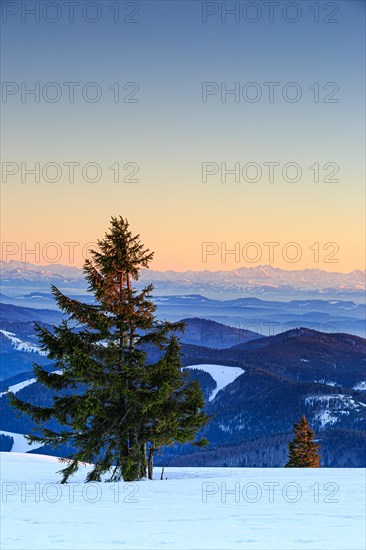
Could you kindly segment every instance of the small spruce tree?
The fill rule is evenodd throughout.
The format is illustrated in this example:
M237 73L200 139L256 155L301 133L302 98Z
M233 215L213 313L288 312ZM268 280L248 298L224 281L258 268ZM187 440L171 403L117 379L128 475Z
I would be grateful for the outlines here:
M319 445L314 440L315 435L304 415L303 415L298 423L294 423L294 430L295 437L289 444L289 448L288 461L285 467L302 467L315 468L320 467Z
M132 235L127 220L112 217L110 230L98 244L98 250L91 251L91 258L85 262L84 269L90 292L94 295L95 303L87 304L66 296L53 286L52 291L59 307L69 318L51 330L42 326L37 328L42 348L54 362L58 371L49 373L38 365L34 365L36 380L54 392L53 404L47 407L24 402L9 392L10 403L21 413L28 413L38 427L38 434L34 432L27 437L29 441L53 446L66 445L75 450L65 459L59 459L67 465L62 471L62 484L78 470L80 462L89 462L95 465L85 481L98 481L104 473L111 471L110 481L134 481L146 476L149 462L149 477L152 477L152 458L155 451L163 445L193 441L197 432L209 419L203 411L204 402L201 391L195 382L187 382L182 372L178 340L173 335L184 327L180 324L157 321L154 315L155 307L151 300L152 285L148 285L140 291L134 290L132 282L138 280L141 269L147 267L154 254L145 249L137 236ZM149 360L151 346L159 350L160 360L153 365ZM60 425L60 430L50 428Z
M187 381L188 373L182 370L180 346L177 338L174 334L170 339L164 355L158 363L149 367L145 372L148 378L145 385L141 386L136 396L142 406L144 413L144 420L142 424L143 433L142 438L148 442L148 477L152 480L154 455L161 447L177 443L184 444L193 440L198 430L207 422L208 418L203 410L204 400L200 386L199 381ZM206 438L202 438L198 441L194 441L194 445L201 447L207 444Z

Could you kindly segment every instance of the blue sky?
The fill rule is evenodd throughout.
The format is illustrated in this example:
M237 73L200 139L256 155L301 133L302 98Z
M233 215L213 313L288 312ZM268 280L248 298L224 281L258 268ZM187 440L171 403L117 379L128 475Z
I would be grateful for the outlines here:
M220 269L219 261L202 267L201 242L296 241L305 249L315 242L338 242L340 249L338 265L313 265L305 254L298 267L320 267L324 269L346 271L363 266L363 245L364 209L363 205L364 157L364 2L294 2L303 13L297 23L288 23L282 13L294 18L294 8L282 1L275 8L273 24L269 22L266 2L255 2L263 14L257 24L244 21L242 11L247 6L249 17L254 17L254 6L248 8L248 2L238 2L241 12L239 23L231 15L222 23L219 2L178 1L118 3L124 17L138 5L137 23L114 23L112 7L116 2L100 1L101 20L93 24L82 20L80 13L85 1L75 8L75 22L68 22L65 5L59 22L32 22L30 15L21 23L22 2L7 3L20 9L3 24L2 47L3 81L26 85L58 83L63 95L57 103L28 99L22 104L19 92L2 103L3 130L7 137L2 147L3 160L17 163L94 162L103 167L103 179L94 185L80 178L71 184L64 173L58 183L21 181L19 174L12 176L3 188L5 211L3 239L9 241L71 240L88 242L103 233L111 215L123 214L157 252L155 268L167 269ZM269 184L265 177L256 183L230 181L222 184L219 174L204 184L201 180L202 162L236 164L278 162L281 166L292 161L302 166L302 179L295 184L281 180ZM264 95L258 102L235 101L231 95L222 103L219 93L202 102L202 82L214 82L230 89L238 82L241 91L247 82L255 82ZM139 184L114 184L110 167L114 162L139 164ZM338 164L340 183L314 182L309 165L331 162ZM137 103L114 103L110 86L119 81L122 93L124 83L138 83ZM95 81L104 94L96 104L84 100L80 94L81 86ZM303 95L296 104L282 100L281 91L288 82L296 82ZM337 103L323 103L326 92L322 87L331 81L338 86ZM69 103L64 82L80 82L74 103ZM268 101L266 82L279 82L273 104ZM318 81L321 101L314 102L314 92L308 88ZM202 10L219 8L217 13L202 21ZM325 23L323 18L330 17L335 5L337 23ZM314 23L314 3L319 5L320 23ZM236 2L226 2L227 8L232 8ZM286 267L280 257L278 267ZM236 267L227 262L225 269Z

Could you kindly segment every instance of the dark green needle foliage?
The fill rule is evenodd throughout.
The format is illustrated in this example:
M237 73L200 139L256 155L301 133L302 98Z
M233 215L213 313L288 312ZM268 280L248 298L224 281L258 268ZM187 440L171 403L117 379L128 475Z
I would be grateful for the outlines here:
M94 295L95 303L89 304L67 297L53 286L52 291L59 307L68 319L52 329L37 327L42 348L55 363L58 372L49 373L39 366L33 366L37 382L54 391L53 404L47 407L25 403L9 392L11 403L22 413L30 415L38 427L38 432L28 436L29 441L54 446L64 444L76 450L63 460L65 467L61 470L63 483L78 470L81 461L94 464L85 481L97 481L107 472L110 481L133 481L152 474L154 453L163 446L194 441L196 435L209 419L203 411L204 403L200 387L197 382L188 382L182 369L180 348L176 333L184 329L183 325L157 321L151 295L153 288L150 284L138 292L134 287L141 270L148 267L154 255L140 243L139 235L133 236L125 219L112 217L110 228L83 266L89 290ZM149 361L149 351L158 348L160 359L153 364ZM61 429L53 430L45 425L50 420L56 420ZM205 439L195 443L203 446Z

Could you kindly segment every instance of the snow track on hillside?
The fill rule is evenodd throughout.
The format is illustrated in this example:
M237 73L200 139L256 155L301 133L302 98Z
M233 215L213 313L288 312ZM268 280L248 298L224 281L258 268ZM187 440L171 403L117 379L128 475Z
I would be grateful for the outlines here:
M6 338L10 340L12 345L15 350L19 351L32 353L36 353L43 356L45 356L48 354L44 351L43 351L37 346L28 342L25 342L18 338L14 333L4 330L0 330L0 331Z
M210 396L209 401L211 401L216 397L217 393L223 389L228 385L234 381L238 376L242 375L245 371L242 369L228 366L213 364L200 364L184 367L190 369L198 369L206 372L211 375L216 382L217 386Z

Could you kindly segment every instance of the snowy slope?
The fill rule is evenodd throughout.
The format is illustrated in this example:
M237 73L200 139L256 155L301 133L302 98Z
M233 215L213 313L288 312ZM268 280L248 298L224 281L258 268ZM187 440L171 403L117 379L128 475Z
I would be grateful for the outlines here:
M4 335L8 339L9 339L11 343L13 348L18 351L28 352L33 353L37 353L40 355L46 356L47 354L46 352L42 351L39 347L28 342L25 342L18 338L14 333L0 329L0 333Z
M228 366L211 364L201 364L184 367L190 369L198 369L209 373L216 382L217 386L210 396L209 401L213 400L219 391L220 391L235 380L239 376L245 372L243 369Z
M24 435L17 433L4 431L0 430L0 434L12 437L14 441L13 446L10 452L26 453L32 450L39 449L42 445L35 443L29 444Z
M353 411L360 411L361 409L366 407L365 403L355 400L352 396L343 394L333 394L329 395L311 395L305 398L305 404L310 406L314 414L314 421L319 423L321 429L329 425L333 425L337 423L343 415L348 415Z
M24 388L34 383L36 383L36 378L32 378L13 385L9 387L7 391L3 392L0 393L0 397L6 394L8 390L9 392L11 392L15 394ZM61 374L62 370L56 370L52 372L54 373L52 374Z
M365 508L364 485L365 471L361 469L233 469L167 468L166 473L168 480L143 481L131 484L82 483L88 466L68 485L57 484L60 465L54 457L3 452L0 456L2 473L2 550L50 549L65 550L159 549L202 550L246 549L297 550L301 549L318 550L363 549L365 544ZM235 494L224 493L237 489Z
M36 382L36 378L32 378L27 380L11 386L7 390L15 394L22 389ZM0 397L6 394L7 393L6 391L0 393Z

